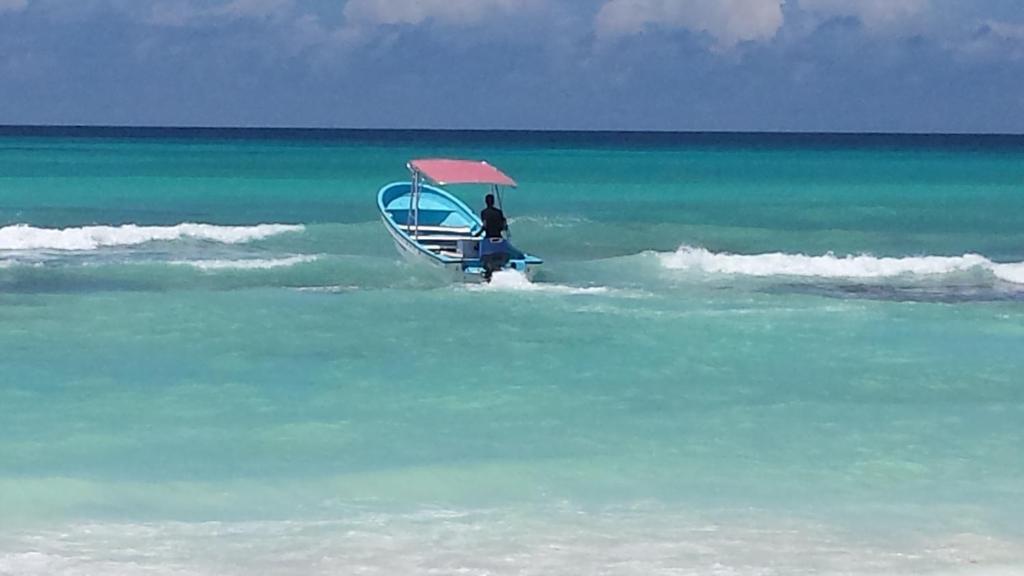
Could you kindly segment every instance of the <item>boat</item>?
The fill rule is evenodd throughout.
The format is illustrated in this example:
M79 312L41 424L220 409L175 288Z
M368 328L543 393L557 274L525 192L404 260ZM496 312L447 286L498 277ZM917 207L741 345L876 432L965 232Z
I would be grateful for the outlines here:
M523 252L512 245L509 231L501 238L485 238L483 224L479 216L462 201L444 188L453 185L471 184L488 186L498 208L502 208L503 189L517 187L516 182L500 170L485 161L434 158L413 160L406 164L411 174L410 181L394 182L383 186L378 193L378 208L384 225L402 255L411 261L426 263L448 271L454 280L468 282L489 281L494 272L513 270L532 278L543 261L538 257Z

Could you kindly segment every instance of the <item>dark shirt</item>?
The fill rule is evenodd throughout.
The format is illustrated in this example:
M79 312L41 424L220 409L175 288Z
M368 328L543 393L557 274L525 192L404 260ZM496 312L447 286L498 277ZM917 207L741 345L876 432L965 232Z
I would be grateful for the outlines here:
M490 238L498 238L502 237L502 232L506 229L507 225L506 220L501 210L492 206L484 209L481 213L481 218L485 232L485 237Z

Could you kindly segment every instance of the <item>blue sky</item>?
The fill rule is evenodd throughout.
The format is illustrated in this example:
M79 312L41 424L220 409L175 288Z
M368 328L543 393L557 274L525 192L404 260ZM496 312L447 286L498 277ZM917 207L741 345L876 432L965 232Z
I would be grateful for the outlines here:
M1017 0L403 0L0 0L0 124L57 124L574 129L979 132L1024 133L1024 3Z

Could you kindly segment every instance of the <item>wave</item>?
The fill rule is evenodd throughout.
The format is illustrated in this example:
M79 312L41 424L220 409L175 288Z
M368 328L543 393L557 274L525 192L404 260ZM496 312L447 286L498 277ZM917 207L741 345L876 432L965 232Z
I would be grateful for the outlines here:
M541 228L567 228L592 224L593 221L583 217L573 216L561 216L557 217L539 216L521 216L517 217L512 217L507 220L510 225L521 224L525 224L534 225Z
M199 260L186 260L170 261L169 264L188 266L207 271L228 270L262 270L286 267L316 261L319 257L312 255L295 255L286 257L265 259L248 259L226 260L221 259Z
M1013 264L994 264L991 271L999 278L1002 280L1013 283L1024 284L1024 263L1017 263Z
M183 239L191 239L230 244L237 244L249 242L288 232L300 232L305 229L303 225L263 224L251 226L221 226L209 224L184 223L173 226L142 226L131 224L116 226L89 226L58 229L38 228L23 223L0 228L0 251L35 250L88 251L106 247L133 246L155 241L171 241Z
M659 254L662 267L674 270L694 270L714 274L727 274L763 277L774 276L863 279L891 278L902 276L934 276L980 270L989 272L1002 280L1013 283L1024 283L1024 263L996 263L979 254L967 254L960 256L923 256L917 257L883 258L866 255L837 256L831 253L820 256L811 256L802 254L770 253L751 255L712 252L704 248L688 246L681 246L675 253Z
M295 290L299 292L317 293L336 294L352 292L362 289L357 285L327 285L325 286L309 286L293 288Z
M605 294L609 292L609 288L600 286L596 287L577 287L558 284L538 283L531 282L523 273L511 270L505 270L494 273L489 283L467 285L468 289L480 291L514 291L537 292L564 294Z
M608 565L624 576L659 574L719 574L740 575L806 573L812 565L816 574L855 576L914 573L938 576L1008 576L1021 573L1024 551L1020 539L998 533L941 531L926 535L888 536L896 530L846 534L831 523L750 514L725 521L722 513L686 514L673 510L657 513L642 509L605 509L594 512L570 505L555 511L502 507L489 510L455 509L401 513L366 510L349 511L342 520L235 521L231 522L64 523L48 529L32 528L9 536L0 552L0 573L27 576L90 574L159 576L292 573L375 574L416 571L405 566L466 566L458 572L475 574L606 573Z

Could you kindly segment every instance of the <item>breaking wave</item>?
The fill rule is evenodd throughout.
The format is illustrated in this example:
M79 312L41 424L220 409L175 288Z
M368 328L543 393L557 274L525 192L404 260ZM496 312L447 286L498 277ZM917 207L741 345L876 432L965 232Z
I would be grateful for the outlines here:
M836 256L830 253L819 257L800 254L772 253L749 255L712 252L700 247L682 246L676 252L659 255L661 263L665 268L675 270L692 270L715 274L727 274L763 277L778 276L855 279L873 279L906 276L933 276L972 271L987 271L1003 281L1014 283L1024 283L1024 263L997 263L977 254L967 254L960 256L932 256L885 258L863 255Z
M610 292L609 288L601 286L587 287L578 287L558 284L540 283L531 282L522 272L510 270L504 270L494 273L490 282L483 284L471 284L467 286L470 290L483 291L513 291L536 292L563 294L605 294Z
M316 261L319 257L312 255L296 255L287 257L264 259L210 260L193 260L171 261L170 264L188 266L207 271L230 270L264 270L287 267Z
M830 525L785 518L767 520L754 516L727 521L686 515L673 510L657 513L643 509L586 511L570 506L564 511L442 509L391 514L361 509L345 515L344 519L230 522L72 523L15 534L0 552L0 574L31 576L102 574L106 575L197 576L232 574L382 574L405 573L534 574L713 575L820 574L828 576L863 576L875 574L927 574L935 576L1008 576L1021 573L1024 549L1018 539L1000 534L946 531L907 542L898 538L873 546L878 534L847 534Z
M999 278L1002 280L1013 283L1024 284L1024 263L1018 263L1014 264L994 264L991 271Z
M510 225L521 224L532 225L541 228L568 228L588 225L593 223L593 221L583 217L573 216L560 216L556 217L542 216L521 216L509 218L508 222Z
M105 247L133 246L155 241L168 241L191 239L230 244L237 244L249 242L288 232L300 232L305 229L303 225L263 224L251 226L221 226L209 224L184 223L173 226L142 226L131 224L116 226L89 226L58 229L38 228L23 223L0 228L0 251L31 250L89 251Z

